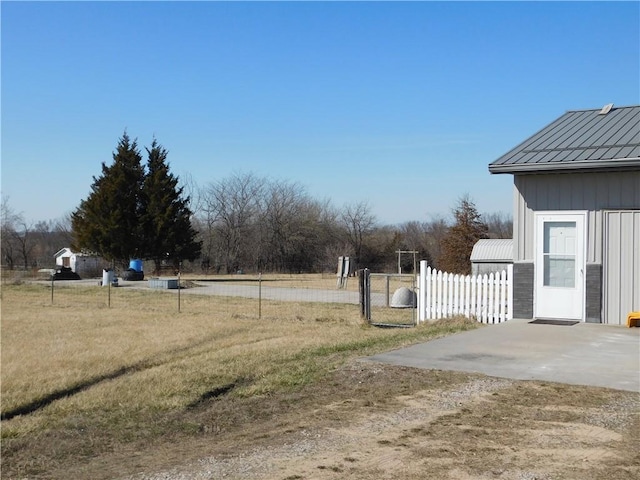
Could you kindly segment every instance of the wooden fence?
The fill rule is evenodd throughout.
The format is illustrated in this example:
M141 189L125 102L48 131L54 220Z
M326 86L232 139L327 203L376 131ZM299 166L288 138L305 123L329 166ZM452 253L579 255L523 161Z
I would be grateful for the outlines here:
M471 276L459 275L438 271L427 266L427 261L421 261L418 279L418 322L460 315L475 319L483 323L500 323L513 318L512 312L513 300L513 265L508 265L507 270L495 274Z

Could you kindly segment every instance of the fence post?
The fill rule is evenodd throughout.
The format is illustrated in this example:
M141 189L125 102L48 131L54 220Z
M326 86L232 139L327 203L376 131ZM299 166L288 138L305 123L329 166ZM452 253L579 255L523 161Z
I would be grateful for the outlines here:
M495 295L494 295L496 288L495 281L495 277L493 272L489 273L488 285L489 283L488 300L488 319L487 323L492 323L492 324L496 323L495 318Z
M261 319L261 309L262 289L262 274L260 271L258 274L258 319Z
M513 286L514 282L513 277L513 264L509 264L507 267L507 309L506 316L507 320L513 319Z
M418 290L417 306L418 310L418 323L426 321L426 310L427 306L425 301L427 292L426 283L427 269L428 265L426 260L421 260L419 265Z
M416 299L414 303L413 298L412 299L413 306L412 311L412 320L415 327L419 324L418 317L418 303L417 305L418 298L416 293ZM415 262L414 264L414 274L412 278L412 292L416 292L418 286L417 281L419 282L419 277L417 278L415 274Z
M365 269L365 283L366 287L365 290L366 294L365 301L366 319L370 324L371 318L371 292L370 273L370 269Z
M389 299L390 295L390 276L386 274L385 279L385 307L389 307L390 301Z
M506 297L506 284L507 280L506 271L504 270L500 272L499 277L500 298L499 305L499 322L501 323L507 320L505 311L507 298Z
M456 315L457 303L458 285L457 287L458 279L458 274L454 275L452 272L451 277L451 293L450 312L450 316Z
M445 276L447 276L447 292L446 309L446 313L445 317L449 317L452 316L453 308L453 292L454 286L453 288L454 273L449 273Z
M465 289L464 314L465 317L470 318L470 314L471 310L470 303L471 295L470 297L471 284L471 280L469 275L465 275L464 278Z
M433 314L434 302L434 291L432 283L433 283L434 270L430 267L427 267L426 272L425 283L426 281L425 290L425 311L426 309L425 319L430 319L434 318Z
M444 287L444 277L442 271L438 271L436 279L437 289L438 290L437 295L437 306L434 318L438 319L443 318L444 311L442 307L443 307Z
M360 308L361 318L365 320L370 324L371 316L371 309L370 274L370 269L364 269L360 271L359 282L359 286Z
M365 294L364 292L365 288L364 281L364 270L358 270L359 297L360 316L363 320L365 312L364 305L364 298Z
M488 323L488 277L486 273L482 277L482 323Z
M477 289L478 285L477 280L477 276L472 276L470 280L471 286L470 314L470 316L473 315L477 320L479 317L477 313L477 307L478 303L477 298Z

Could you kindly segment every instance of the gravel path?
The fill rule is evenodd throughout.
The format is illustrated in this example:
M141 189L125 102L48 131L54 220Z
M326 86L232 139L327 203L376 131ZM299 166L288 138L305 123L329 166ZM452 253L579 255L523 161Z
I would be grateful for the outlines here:
M261 480L275 478L337 478L331 468L323 475L316 465L335 462L356 451L360 452L374 449L377 439L396 434L414 425L422 425L430 422L441 416L451 414L481 396L506 388L513 383L508 380L484 378L472 381L452 390L441 391L434 395L426 393L404 398L404 407L395 410L369 415L359 421L339 429L328 429L321 431L300 431L298 441L271 448L259 448L228 458L207 457L197 462L154 474L144 474L128 477L121 480L171 480L250 479ZM392 472L401 467L402 460L389 453L381 454L379 450L366 460L370 467L376 463L380 469ZM314 472L314 477L300 476L295 473L309 469Z

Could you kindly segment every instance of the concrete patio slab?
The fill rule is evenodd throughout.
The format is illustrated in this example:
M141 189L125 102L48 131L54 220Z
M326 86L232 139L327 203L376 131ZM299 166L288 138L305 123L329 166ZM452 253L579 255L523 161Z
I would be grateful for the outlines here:
M640 328L631 328L581 323L572 326L560 325L531 324L527 321L515 319L501 324L491 325L405 348L369 357L370 361L429 369L448 370L481 373L491 376L524 380L540 380L570 384L595 386L640 392Z

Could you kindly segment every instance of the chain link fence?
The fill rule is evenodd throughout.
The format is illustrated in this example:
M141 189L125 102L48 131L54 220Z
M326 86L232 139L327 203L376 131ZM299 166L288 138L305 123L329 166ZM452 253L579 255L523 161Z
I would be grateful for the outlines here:
M358 272L359 280L360 311L363 318L369 323L376 326L401 327L415 326L417 322L417 313L416 276L411 274L391 274L371 273L367 268Z

